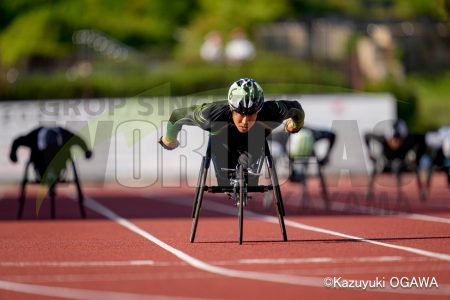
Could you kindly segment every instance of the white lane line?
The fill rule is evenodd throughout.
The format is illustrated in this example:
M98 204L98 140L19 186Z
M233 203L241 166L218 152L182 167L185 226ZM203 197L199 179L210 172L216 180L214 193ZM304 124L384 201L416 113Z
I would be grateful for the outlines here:
M129 266L148 266L155 265L155 262L151 260L132 260L130 261L78 261L56 262L49 261L35 262L31 261L13 262L0 262L0 267L106 267Z
M73 282L109 282L113 281L122 282L126 281L173 280L200 279L206 279L217 278L216 274L201 271L197 272L171 272L135 273L105 274L85 274L43 275L18 275L0 276L0 280L17 282L34 283L50 283ZM450 266L436 265L427 265L421 266L409 265L403 265L399 266L379 267L374 266L368 267L334 267L297 269L277 269L276 272L280 273L303 276L328 276L333 275L340 276L352 274L374 274L378 276L381 274L394 274L398 276L401 274L410 273L414 276L419 272L440 272L450 270Z
M314 287L319 287L323 288L323 278L299 276L294 276L285 274L235 270L220 267L209 264L191 256L165 243L149 233L127 220L121 217L111 210L91 198L86 198L85 205L92 210L150 241L164 249L195 268L208 272L229 277L257 280L269 282L290 284L295 285ZM380 290L371 290L369 291L395 293L417 294L436 295L450 295L450 286L446 285L438 290L417 290L397 289L388 288Z
M164 300L187 299L193 299L195 298L165 296L157 295L151 295L128 293L108 291L90 290L86 289L70 288L51 286L46 286L29 284L12 282L0 280L0 289L16 292L43 296L56 297L67 299L92 300L92 299L101 300L141 300L156 299Z
M285 220L286 225L296 228L337 236L344 238L372 244L385 247L404 251L420 255L442 260L446 261L450 261L450 255L443 253L439 253L420 249L411 247L392 244L377 241L347 234L342 233L335 231L312 226L289 220ZM274 218L264 217L268 219L267 221L274 223L278 223L278 220Z
M152 260L133 260L129 261L70 261L66 262L44 261L20 261L0 262L0 267L17 267L21 268L28 267L60 267L64 268L79 267L103 267L136 266L148 266L163 267L184 266L188 263L172 262L156 262ZM210 262L211 264L218 265L260 264L273 264L277 265L282 264L306 264L329 263L365 262L374 262L401 261L405 258L398 256L382 256L380 257L365 257L343 258L322 257L302 258L285 258L269 259L263 258L243 259L235 261L224 261Z
M275 264L273 265L289 264L324 263L341 263L364 262L395 262L402 261L404 257L396 256L383 256L379 257L365 257L343 258L320 257L314 258L279 258L275 259L271 258L265 259L243 259L237 261L241 264Z
M344 257L340 258L326 257L291 258L252 258L236 260L223 261L209 261L208 264L225 266L228 265L268 265L301 264L322 264L327 263L331 264L354 263L368 263L391 262L429 262L434 260L424 257L418 257L412 258L397 256L373 256L368 257ZM145 266L164 267L185 266L189 265L184 262L174 262L162 261L156 262L152 260L133 260L129 261L92 261L70 262L42 261L43 262L27 261L16 261L0 262L0 267L15 267L19 268L38 267L61 268L86 267L112 267Z
M364 242L376 245L408 252L441 260L450 261L450 255L446 254L429 251L411 247L391 244L356 236L351 235L327 229L308 225L298 222L285 219L285 225L299 229L330 235L336 236L361 242ZM203 207L209 210L230 215L236 215L236 208L231 206L211 201L207 201L206 203L203 203ZM278 224L278 217L263 215L246 210L245 215L254 219L266 221L266 222ZM180 201L176 199L171 199L165 198L163 202L172 202L180 205L191 206L190 204L185 201Z
M446 218L433 216L421 214L414 213L410 214L404 213L400 213L399 217L400 216L402 216L408 218L424 221L437 222L443 223L450 224L450 219Z
M352 274L365 274L363 275L372 274L378 276L386 274L395 274L395 276L401 277L400 275L408 277L417 276L417 272L426 272L430 274L435 274L439 281L440 277L436 272L441 272L447 274L450 269L450 265L441 265L431 264L417 266L415 265L407 265L383 266L345 267L304 268L290 269L291 270L284 269L283 272L291 274L296 274L301 275L306 274L309 276L326 276L335 275L340 276Z
M49 275L34 275L0 276L0 280L12 281L16 282L37 283L74 282L96 282L115 281L119 282L128 281L138 281L161 280L175 280L198 279L207 279L217 277L215 274L199 271L195 272L176 272L172 271L166 272L157 272L153 271L152 273L122 273L122 272L115 274L107 273L109 274L71 274Z
M338 202L334 202L332 205L333 210L337 206L337 210L348 209L353 209L354 212L367 213L374 215L380 215L388 217L400 217L423 221L443 223L450 224L450 219L448 218L438 217L429 215L414 213L410 213L399 211L391 210L387 210L380 208L372 207L361 205L356 206L351 204L346 204Z
M375 256L373 257L354 257L344 258L321 257L299 258L277 258L241 259L237 261L214 261L209 263L216 265L221 265L258 264L269 264L273 265L294 264L321 264L328 263L332 264L363 263L395 262L424 262L437 261L426 257L412 257L390 256ZM161 263L155 263L155 265L159 265Z
M170 280L203 279L219 278L216 274L201 271L193 272L174 272L169 270L165 272L160 271L148 273L125 273L121 272L116 274L106 273L108 274L71 274L49 275L16 275L0 276L0 280L17 282L34 283L51 283L74 282L108 282L115 281L119 282L130 281L147 281ZM450 270L450 265L435 264L419 265L410 265L378 266L375 265L359 267L324 267L320 268L316 267L288 269L284 268L275 270L280 273L303 276L332 276L330 275L342 276L352 274L373 274L377 276L381 274L394 274L398 276L401 274L411 273L416 276L418 272L434 272L435 276L437 272L441 272ZM438 274L437 278L440 279Z

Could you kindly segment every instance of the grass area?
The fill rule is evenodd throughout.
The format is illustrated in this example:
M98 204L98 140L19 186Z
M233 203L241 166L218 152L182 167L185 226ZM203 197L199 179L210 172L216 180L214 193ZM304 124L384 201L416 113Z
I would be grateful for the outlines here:
M407 84L416 94L418 100L417 103L417 114L422 127L425 129L433 129L445 125L450 125L450 71L442 74L430 76L420 75L413 75L408 78Z

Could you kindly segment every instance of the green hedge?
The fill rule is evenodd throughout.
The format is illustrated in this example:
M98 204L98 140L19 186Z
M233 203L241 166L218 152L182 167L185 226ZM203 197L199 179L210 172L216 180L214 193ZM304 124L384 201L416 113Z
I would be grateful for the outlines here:
M205 64L185 65L163 65L147 70L140 68L135 70L116 68L106 68L94 65L94 71L90 77L69 81L63 72L50 74L38 73L19 77L14 84L0 81L0 99L18 100L23 99L54 99L98 97L128 97L150 92L155 88L163 84L168 84L170 88L166 95L184 95L204 93L221 93L235 80L242 77L253 77L263 84L282 84L279 89L270 92L288 93L295 92L325 92L346 86L342 75L333 70L320 67L285 58L267 56L263 59L240 65L228 65L224 64L212 65Z

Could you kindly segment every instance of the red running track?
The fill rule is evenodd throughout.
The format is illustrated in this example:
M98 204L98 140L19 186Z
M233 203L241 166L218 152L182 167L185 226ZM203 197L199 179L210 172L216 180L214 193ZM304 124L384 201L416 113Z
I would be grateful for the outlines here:
M316 180L310 181L310 200L302 207L300 186L288 182L282 186L287 213L286 222L289 242L282 242L273 207L264 208L262 195L254 196L245 211L244 245L237 244L237 226L236 209L225 196L205 194L195 244L189 243L192 200L195 190L189 187L134 189L111 185L103 187L86 187L88 220L80 220L77 204L71 199L73 192L69 187L60 190L56 208L57 220L49 219L49 201L45 201L37 217L34 204L36 190L32 189L28 195L23 221L15 221L17 187L0 187L0 299L145 299L161 297L165 299L189 298L200 299L380 299L415 299L450 298L450 193L443 177L436 176L429 199L423 203L417 199L417 188L412 181L403 188L404 198L399 204L394 197L395 189L382 182L376 186L376 195L374 201L366 202L364 198L365 186L354 186L344 179L329 189L332 200L331 211L325 211ZM422 279L437 280L431 287L391 288L389 282L404 277L403 282ZM374 284L378 278L377 288L344 288L345 280ZM335 288L324 287L324 278L335 278ZM384 181L389 183L390 177L384 177Z

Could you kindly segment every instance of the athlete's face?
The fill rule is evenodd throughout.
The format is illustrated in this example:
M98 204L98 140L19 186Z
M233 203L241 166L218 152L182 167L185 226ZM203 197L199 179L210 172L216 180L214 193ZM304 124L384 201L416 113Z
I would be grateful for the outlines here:
M400 147L403 143L403 139L399 138L390 138L392 139L388 139L387 142L390 148L395 151L396 150L400 148Z
M257 113L249 115L244 115L239 113L235 111L233 111L232 115L233 121L239 132L244 133L246 133L252 128L256 121L257 117Z

